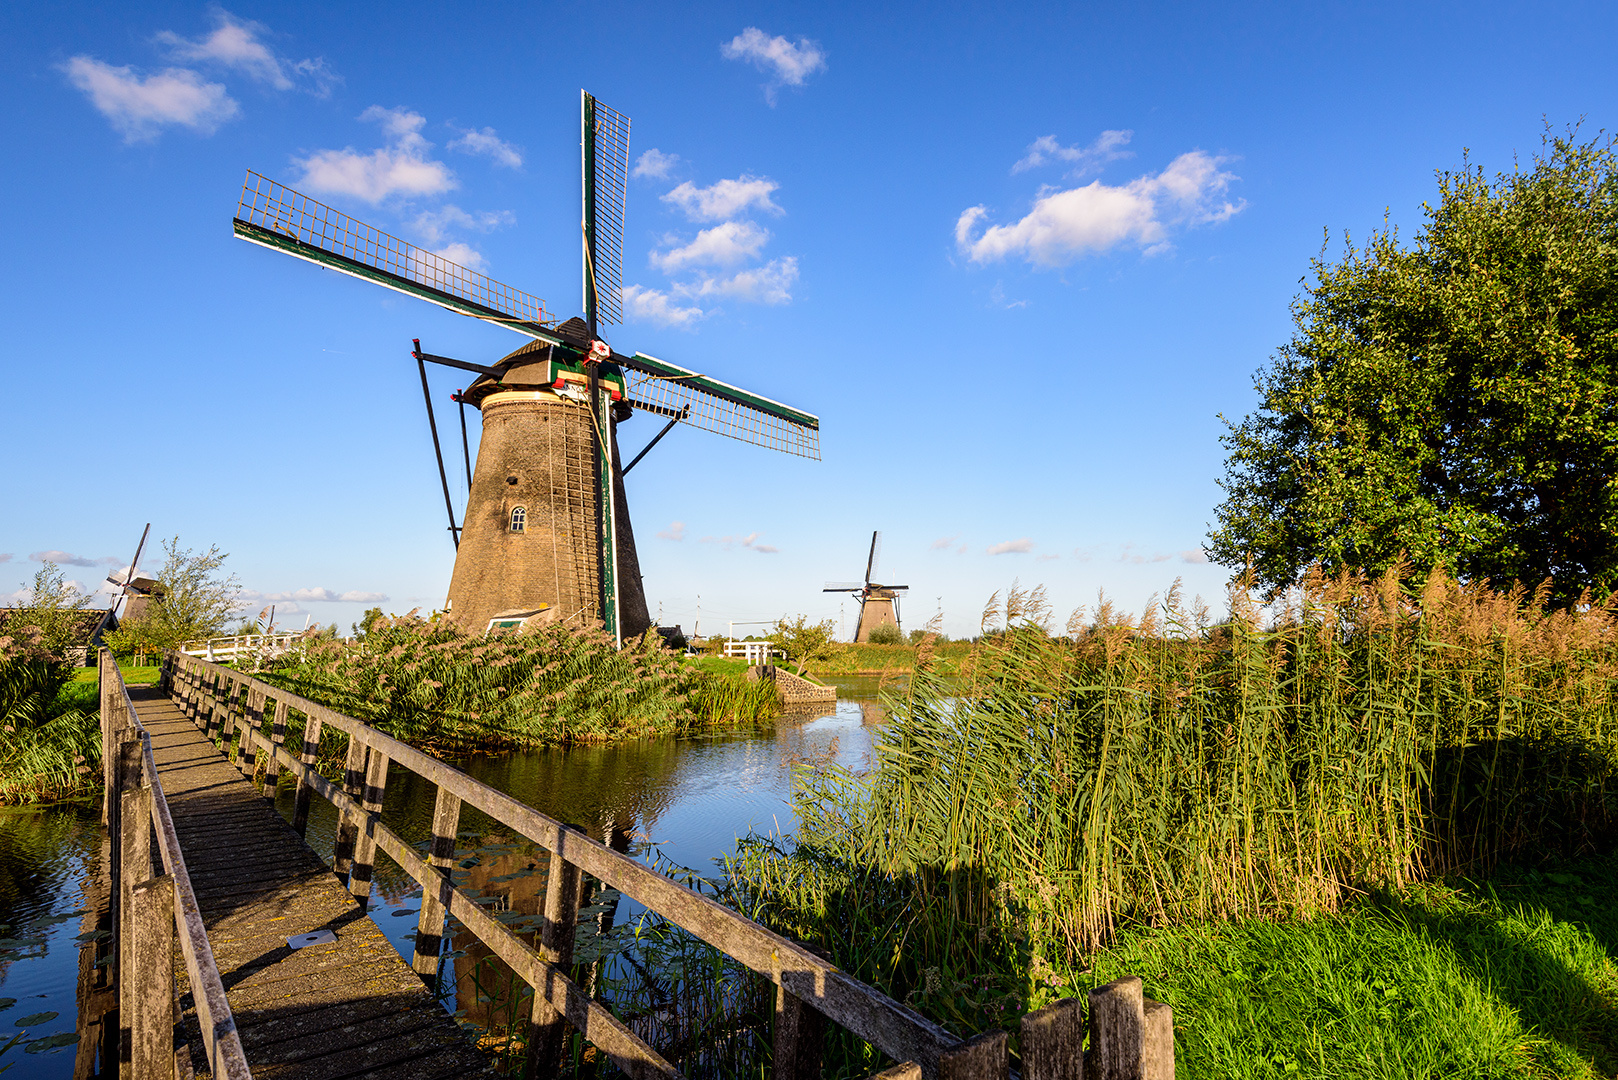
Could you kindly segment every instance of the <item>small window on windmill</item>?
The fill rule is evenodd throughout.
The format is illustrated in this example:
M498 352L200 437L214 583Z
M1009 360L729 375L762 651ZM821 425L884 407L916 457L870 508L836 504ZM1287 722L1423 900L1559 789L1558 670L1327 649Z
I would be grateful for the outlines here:
M510 524L510 532L524 532L526 521L526 508L519 506L513 509L511 513Z

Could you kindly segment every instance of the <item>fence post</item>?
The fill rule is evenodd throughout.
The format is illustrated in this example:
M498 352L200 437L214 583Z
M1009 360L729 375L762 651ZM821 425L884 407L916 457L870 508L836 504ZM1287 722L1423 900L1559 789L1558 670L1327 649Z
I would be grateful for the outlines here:
M150 788L142 784L141 754L142 744L138 739L120 743L118 755L119 783L119 809L117 908L114 919L118 942L117 952L120 1028L126 1028L138 1005L139 977L135 971L133 913L131 894L133 886L151 877L151 811Z
M270 751L266 754L265 777L262 790L265 797L273 801L276 796L282 765L276 753L284 747L288 706L285 700L278 697L273 715Z
M339 876L347 874L352 867L355 841L359 825L357 813L345 808L340 812L338 827L334 842L333 872ZM350 732L345 763L345 776L343 790L355 803L363 799L367 746L354 734Z
M240 767L231 744L239 726L237 712L240 705L243 685L232 671L224 676L227 688L224 707L224 717L221 732L221 750L227 760Z
M1091 1047L1087 1062L1087 1071L1091 1080L1174 1080L1172 1010L1168 1005L1144 999L1141 978L1128 976L1091 990L1089 996L1091 1020Z
M349 890L363 910L367 910L371 892L376 848L374 826L380 817L390 759L379 747L369 748L368 761L361 804L362 814L357 818L353 862L349 877Z
M237 755L237 766L250 784L257 776L257 746L255 740L262 730L265 694L256 687L249 687L246 696L245 713Z
M304 836L306 832L313 790L307 778L315 767L318 756L323 724L321 717L306 712L300 761L303 766L296 788L292 826L299 836Z
M428 862L442 871L441 881L433 888L424 883L412 969L435 989L438 979L441 948L447 913L445 901L449 884L448 870L454 858L461 804L459 797L440 785L435 804L431 839L427 856Z
M175 1065L174 996L175 937L174 882L169 876L158 876L133 885L130 891L130 948L121 1004L122 1025L130 1031L128 1058L131 1076L139 1078L171 1076Z
M1021 1055L1023 1080L1084 1080L1084 1001L1078 998L1066 998L1024 1016L1021 1022Z
M116 789L116 760L113 723L116 698L116 675L109 672L108 667L111 657L110 650L103 646L98 653L99 717L102 739L103 805L102 818L104 826L111 830L115 811L113 806Z
M218 736L221 728L219 682L221 677L217 671L210 671L205 669L203 673L205 677L203 693L204 702L207 710L207 718L204 736L211 742Z
M571 832L584 833L578 825L570 825L560 833L556 849L550 853L545 901L545 918L541 932L540 953L555 969L564 970L571 965L578 909L582 895L583 877L578 867L567 861L566 846ZM524 1080L557 1075L564 1047L565 1017L547 999L544 987L534 987L527 1056L523 1074Z
M776 995L773 1070L775 1080L819 1080L821 1075L826 1021L823 1015L784 986L778 986Z
M993 1031L981 1034L941 1054L939 1064L939 1080L1009 1080L1008 1035L1002 1031Z

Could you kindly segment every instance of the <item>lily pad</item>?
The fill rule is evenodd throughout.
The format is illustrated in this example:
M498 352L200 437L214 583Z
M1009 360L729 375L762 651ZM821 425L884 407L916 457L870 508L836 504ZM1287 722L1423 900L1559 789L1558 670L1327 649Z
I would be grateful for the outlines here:
M27 1015L14 1022L17 1027L31 1027L46 1023L56 1018L59 1014L55 1010Z
M79 1037L73 1032L59 1032L43 1038L29 1042L24 1048L25 1052L35 1054L59 1049L77 1043Z
M9 998L0 998L0 1010L8 1009L17 1003L17 999L8 997Z
M399 917L417 914L417 909L396 909L391 913L393 917Z

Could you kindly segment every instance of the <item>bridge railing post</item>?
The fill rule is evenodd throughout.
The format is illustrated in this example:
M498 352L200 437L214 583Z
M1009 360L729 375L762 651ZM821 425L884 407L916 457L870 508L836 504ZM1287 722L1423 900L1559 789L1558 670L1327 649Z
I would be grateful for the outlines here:
M203 677L202 698L207 718L204 732L207 739L213 742L218 736L222 722L219 688L221 677L217 671L204 670Z
M276 797L282 765L276 753L285 745L288 706L285 698L278 698L274 709L270 739L271 749L266 756L265 777L262 790L265 797L272 800Z
M773 1058L773 1076L778 1080L817 1080L821 1077L826 1025L825 1017L784 985L778 985L776 995ZM814 973L804 973L812 979Z
M353 811L345 808L340 814L338 827L334 843L333 872L341 877L348 875L352 868L355 844L359 829L358 815ZM363 799L363 790L366 773L366 747L360 739L350 732L345 762L343 790L356 804Z
M121 1029L128 1029L130 1019L138 1005L139 983L135 970L132 890L135 885L151 877L151 792L143 778L142 743L138 738L121 741L117 751L118 831L113 842L117 849L113 924L117 938L117 979Z
M221 747L227 761L237 764L237 750L233 750L232 741L240 726L238 716L243 688L243 684L233 671L223 675L226 686L223 722L221 733Z
M352 865L349 876L349 890L363 910L367 909L372 888L376 847L374 827L379 818L383 803L386 782L390 761L387 755L378 747L368 747L368 759L361 802L361 814L355 820L356 831Z
M1175 1071L1173 1042L1172 1011L1170 1006L1144 998L1142 980L1136 976L1127 976L1094 989L1089 992L1091 1045L1086 1060L1085 1071L1090 1080L1173 1080Z
M567 843L571 831L583 835L584 829L570 824L559 836L557 849L550 851L540 949L541 956L554 967L565 971L572 961L578 910L582 898L583 876L579 868L567 859ZM523 1080L559 1075L566 1025L563 1013L550 1003L545 987L535 986Z
M257 768L257 744L255 740L261 733L263 725L265 696L259 688L249 687L246 696L245 712L237 754L237 767L251 784L256 778Z
M301 837L306 834L313 789L308 777L317 764L323 727L323 721L317 713L305 712L300 761L304 768L296 787L292 827Z
M122 986L120 1009L129 1037L127 1058L133 1078L173 1076L176 1062L174 977L176 948L175 896L173 879L163 874L133 885L129 892L130 918L129 960Z
M450 885L449 870L454 858L462 800L440 785L435 803L432 831L427 857L428 862L439 870L442 880L437 883L424 882L412 968L435 989L438 981L442 943L447 917L447 896Z

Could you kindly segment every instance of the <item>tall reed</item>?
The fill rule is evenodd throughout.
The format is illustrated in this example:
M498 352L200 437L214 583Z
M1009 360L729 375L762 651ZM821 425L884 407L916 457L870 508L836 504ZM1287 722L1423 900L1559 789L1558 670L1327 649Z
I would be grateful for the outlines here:
M1378 580L1310 575L1267 622L1245 589L1233 592L1229 619L1216 625L1174 591L1135 622L1102 605L1093 618L1053 637L1041 591L1010 593L1003 619L996 601L965 678L946 687L924 661L879 740L875 769L864 777L826 769L805 778L796 843L753 839L730 865L731 878L761 916L834 950L849 968L900 993L926 993L939 965L1001 967L1010 956L1034 980L1044 958L1069 960L1107 940L1122 923L1153 924L1329 910L1348 892L1454 870L1484 871L1498 862L1588 851L1612 840L1618 816L1613 729L1618 673L1618 620L1611 605L1548 610L1544 595L1458 583L1439 574L1410 594L1392 571ZM867 932L880 940L868 947L848 944Z

